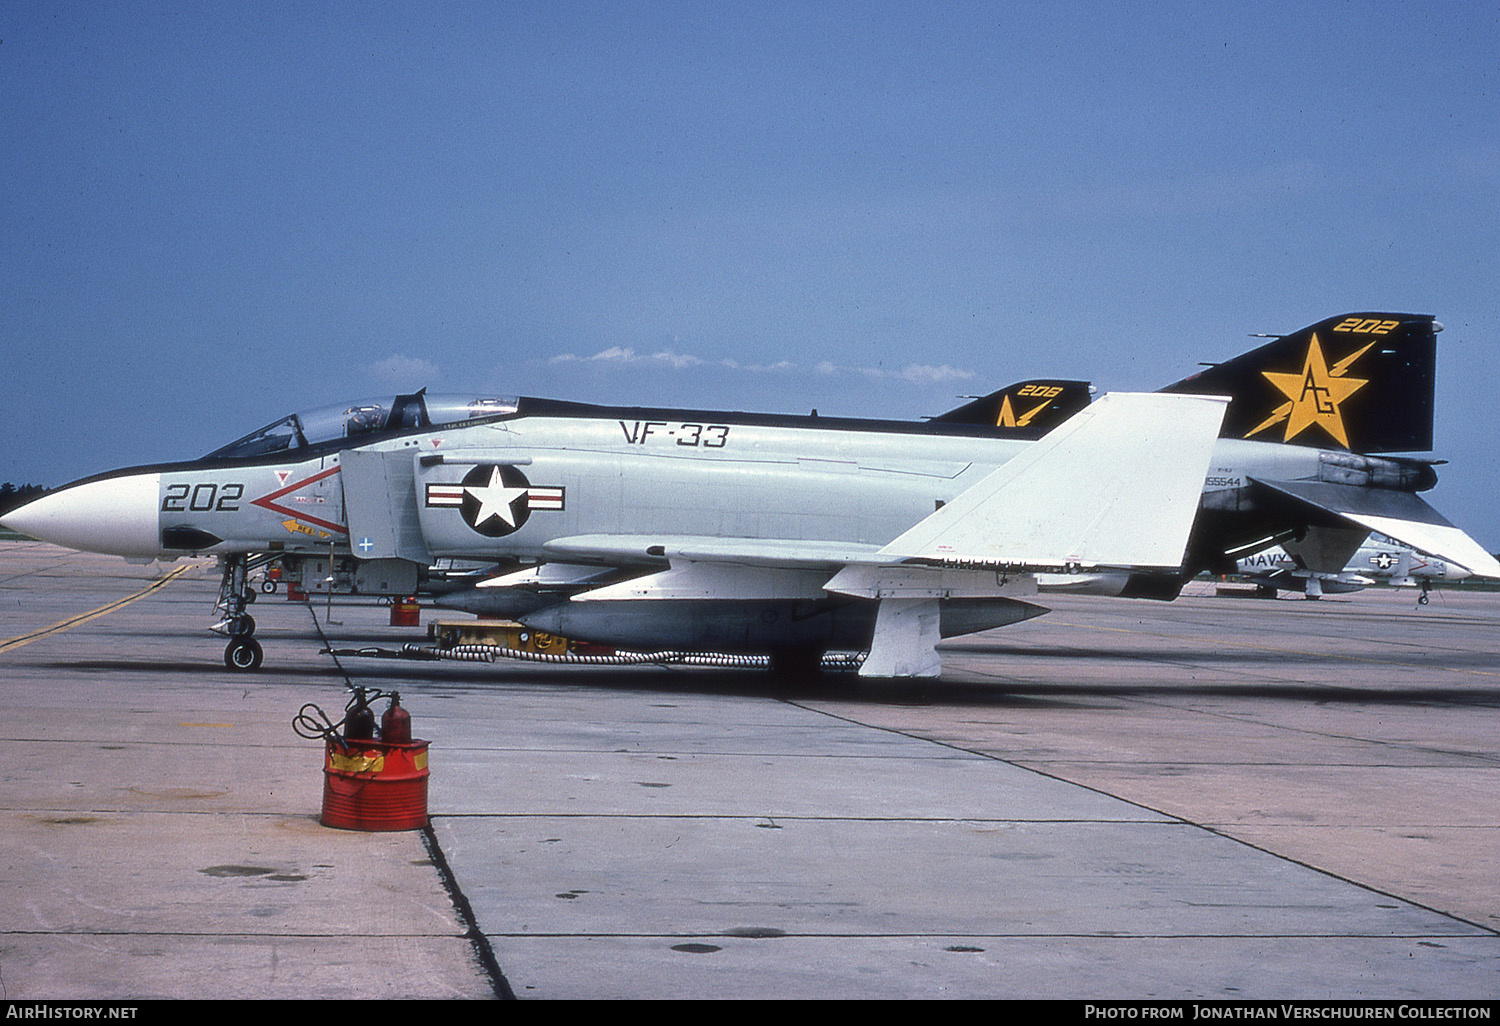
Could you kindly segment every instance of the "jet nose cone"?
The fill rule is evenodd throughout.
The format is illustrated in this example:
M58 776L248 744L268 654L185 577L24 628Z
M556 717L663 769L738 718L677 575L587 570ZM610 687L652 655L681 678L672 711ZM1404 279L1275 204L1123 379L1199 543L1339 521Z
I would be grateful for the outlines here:
M0 518L0 525L35 539L74 549L133 557L150 557L162 555L158 524L160 474L148 473L122 475L66 486L23 505Z

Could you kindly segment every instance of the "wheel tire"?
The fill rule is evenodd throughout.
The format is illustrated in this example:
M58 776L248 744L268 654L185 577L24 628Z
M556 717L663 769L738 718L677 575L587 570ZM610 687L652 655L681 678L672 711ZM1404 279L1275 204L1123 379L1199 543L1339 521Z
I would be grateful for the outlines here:
M269 594L275 594L278 589L278 585L276 581L267 579L263 581L260 586L261 593Z
M233 619L230 624L230 632L231 636L248 638L254 635L256 628L256 623L253 617L247 614L243 614Z
M224 660L227 667L237 671L246 671L258 669L262 663L263 651L259 643L250 637L244 636L233 639L225 649Z

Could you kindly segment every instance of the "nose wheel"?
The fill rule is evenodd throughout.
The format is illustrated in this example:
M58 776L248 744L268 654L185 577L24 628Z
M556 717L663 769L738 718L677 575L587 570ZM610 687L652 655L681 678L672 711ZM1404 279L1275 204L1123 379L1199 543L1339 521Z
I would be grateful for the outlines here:
M224 661L227 668L237 671L251 671L259 668L263 659L263 648L253 637L256 627L254 619L245 609L256 597L248 581L248 573L251 568L252 557L240 555L220 558L223 575L219 597L215 609L223 612L224 618L212 629L231 636L224 653ZM263 557L254 561L256 566L271 560Z
M255 670L261 665L263 658L263 648L252 636L234 636L225 649L224 662L229 669L240 671Z

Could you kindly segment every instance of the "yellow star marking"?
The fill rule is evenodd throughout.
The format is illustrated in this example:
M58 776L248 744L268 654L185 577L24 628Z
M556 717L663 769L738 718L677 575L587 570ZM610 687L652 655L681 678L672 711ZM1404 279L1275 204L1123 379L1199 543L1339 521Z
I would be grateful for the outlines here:
M1006 427L1026 427L1044 409L1051 404L1052 400L1048 399L1025 413L1020 418L1016 417L1010 401L1010 395L1005 395L1002 401L1002 406L997 419L997 426Z
M1349 443L1339 406L1369 381L1342 376L1349 367L1369 346L1342 360L1330 372L1317 336L1312 335L1301 373L1261 372L1263 376L1290 400L1275 410L1268 419L1245 435L1250 437L1286 419L1287 426L1283 441L1289 441L1315 423L1348 449Z

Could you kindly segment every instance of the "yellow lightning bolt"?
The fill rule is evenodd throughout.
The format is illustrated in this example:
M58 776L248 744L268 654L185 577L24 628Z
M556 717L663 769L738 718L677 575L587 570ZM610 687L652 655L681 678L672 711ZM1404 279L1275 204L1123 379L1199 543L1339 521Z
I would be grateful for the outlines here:
M1004 427L1027 427L1040 412L1051 404L1052 400L1050 399L1044 401L1017 418L1011 405L1010 396L1006 394L1002 401L1002 405L997 418L997 426Z

